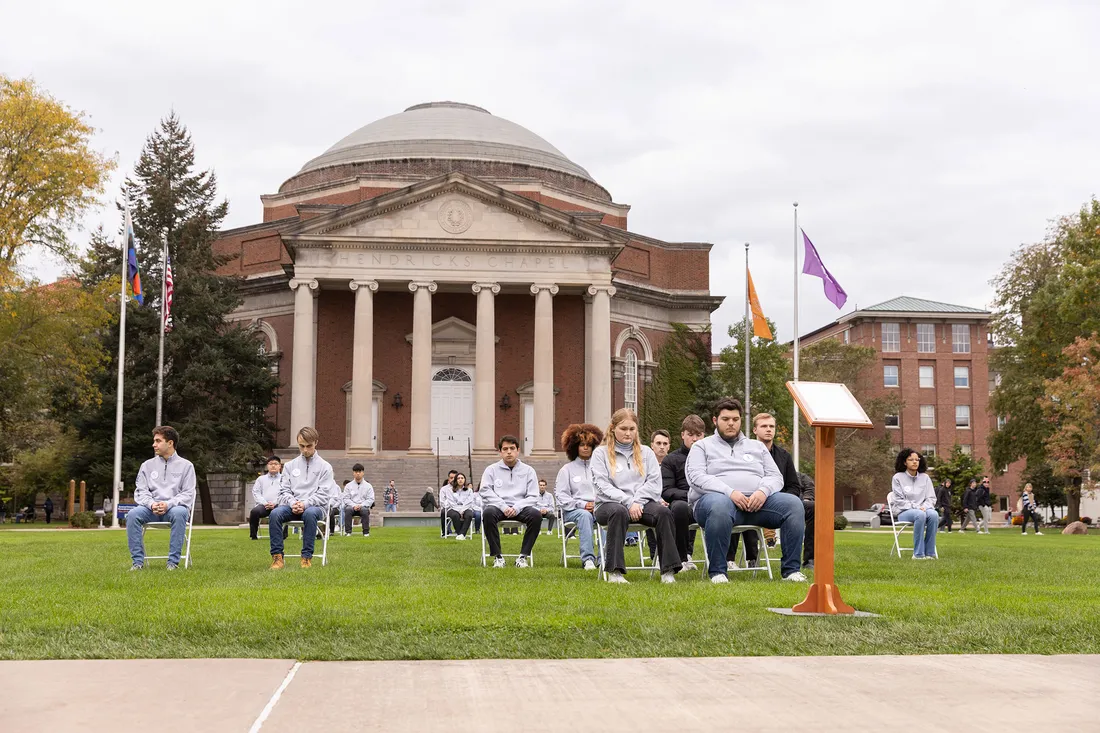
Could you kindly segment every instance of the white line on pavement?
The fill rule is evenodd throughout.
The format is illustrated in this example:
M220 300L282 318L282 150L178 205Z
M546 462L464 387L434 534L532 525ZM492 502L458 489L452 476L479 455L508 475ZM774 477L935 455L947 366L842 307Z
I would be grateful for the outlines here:
M280 698L282 694L289 685L302 663L296 662L272 696L251 727L248 733L258 733Z

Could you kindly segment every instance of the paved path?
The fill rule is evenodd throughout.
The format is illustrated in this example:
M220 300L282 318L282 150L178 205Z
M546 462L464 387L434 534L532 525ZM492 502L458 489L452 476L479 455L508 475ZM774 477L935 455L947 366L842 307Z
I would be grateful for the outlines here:
M330 662L297 664L287 660L176 660L0 662L0 689L4 689L3 731L131 731L227 733L300 733L304 731L468 732L619 731L751 731L764 733L882 731L1067 732L1100 730L1100 656L957 656L789 657L591 660L498 660L401 662ZM1002 692L988 683L993 677L1013 682ZM908 689L910 704L897 697L901 688ZM577 717L569 722L560 718L567 709Z

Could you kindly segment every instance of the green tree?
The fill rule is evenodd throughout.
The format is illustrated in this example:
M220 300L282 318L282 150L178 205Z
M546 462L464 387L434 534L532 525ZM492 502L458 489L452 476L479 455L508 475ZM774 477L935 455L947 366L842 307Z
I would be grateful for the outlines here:
M946 479L950 479L952 483L952 511L959 517L962 510L962 497L971 480L980 480L982 476L987 474L986 469L981 460L977 460L970 454L963 452L959 444L955 444L948 459L928 458L929 468L929 473L937 484L942 482Z
M41 89L31 80L16 80L0 75L0 285L7 283L14 274L18 258L33 246L40 246L61 255L70 255L73 250L67 232L78 226L83 215L96 204L115 162L91 149L90 144L94 129L87 122L84 114L70 109Z
M991 330L998 347L990 357L990 366L1001 377L989 404L1005 421L1001 429L992 434L988 443L994 466L1003 466L1024 457L1029 465L1047 463L1051 437L1062 427L1042 410L1048 380L1056 380L1072 362L1065 351L1076 339L1100 331L1100 203L1094 198L1075 215L1061 218L1045 241L1020 248L993 282L997 291ZM1062 462L1055 465L1071 486L1083 465L1070 466ZM1078 509L1070 489L1070 519L1077 519Z
M753 336L749 341L750 375L750 410L752 414L768 412L775 416L777 424L777 441L789 446L792 434L793 402L785 383L793 377L789 347L774 340L767 340ZM718 380L724 394L736 396L743 400L745 380L745 319L730 327L729 336L735 341L721 351L721 365L718 371ZM744 423L746 435L751 436L751 415L746 415ZM775 324L768 319L769 328L775 333Z
M1025 483L1031 483L1037 505L1047 507L1052 510L1065 506L1067 498L1064 479L1056 475L1048 462L1033 464L1029 463L1023 472L1021 486Z
M246 325L227 320L242 301L238 291L239 279L218 274L217 269L231 260L214 252L212 244L227 212L227 202L217 200L216 180L210 171L194 171L194 147L189 133L173 112L149 137L126 188L131 197L140 259L149 265L142 275L152 295L144 308L131 301L128 307L125 394L124 477L131 478L142 460L150 455L150 431L154 427L159 328L160 255L163 233L167 229L174 274L173 328L165 338L164 421L181 432L180 453L195 464L205 523L214 523L206 475L212 472L247 472L250 462L275 443L272 428L263 413L273 403L278 385L267 357L259 353L260 335ZM109 487L112 465L115 388L113 375L100 386L106 399L100 409L86 411L77 422L83 448L73 463L74 472ZM119 250L94 245L80 272L91 283L121 265ZM117 327L104 338L109 352L117 354Z
M706 420L712 406L720 396L711 365L709 332L693 331L684 324L672 323L673 331L658 352L658 366L652 382L645 392L641 407L642 434L648 436L654 430L661 428L668 430L672 436L673 448L678 447L680 424L685 416L692 413L698 414Z
M1040 401L1044 416L1054 429L1044 442L1053 472L1064 479L1069 517L1079 518L1081 481L1087 470L1096 471L1100 466L1100 411L1096 408L1100 402L1100 337L1095 332L1089 339L1079 337L1062 351L1068 363L1059 376L1044 383L1046 394Z

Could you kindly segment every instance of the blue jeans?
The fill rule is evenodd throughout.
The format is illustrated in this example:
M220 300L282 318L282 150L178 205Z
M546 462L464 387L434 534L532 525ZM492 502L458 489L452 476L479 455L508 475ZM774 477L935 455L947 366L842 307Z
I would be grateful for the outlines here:
M137 506L126 515L126 525L127 539L133 564L143 565L145 557L143 542L143 528L146 523L167 521L171 523L169 538L169 552L168 563L178 565L181 557L187 522L190 515L190 508L186 506L176 506L171 508L163 515L156 515L149 507Z
M708 574L712 576L727 573L727 554L731 541L732 528L736 525L753 525L780 530L782 534L781 543L782 552L781 573L784 578L800 570L805 529L805 510L800 499L791 494L778 492L768 496L762 507L753 513L738 509L727 494L706 493L696 502L693 512L696 522L704 529L706 547L709 561Z
M397 505L392 503L386 503L384 510L386 512L396 512Z
M900 521L913 523L913 539L914 545L913 556L917 558L927 556L932 557L936 556L936 536L939 520L939 516L935 509L921 510L913 508L902 511L896 518Z
M482 515L482 511L474 511L474 533L481 533Z
M289 505L281 505L272 510L269 520L270 551L272 555L283 554L283 523L290 521L304 521L301 558L312 558L317 531L317 525L326 521L326 511L319 507L307 507L302 515L294 515Z
M595 563L593 524L594 520L593 513L581 508L565 511L563 515L565 523L575 523L577 536L580 544L580 550L582 562L589 560Z

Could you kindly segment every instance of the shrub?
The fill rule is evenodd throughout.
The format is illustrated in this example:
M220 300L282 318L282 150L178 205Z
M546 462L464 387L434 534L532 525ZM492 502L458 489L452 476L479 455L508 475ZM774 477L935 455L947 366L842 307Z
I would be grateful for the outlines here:
M69 525L75 528L91 528L99 526L95 513L90 511L84 511L72 514L69 518Z
M846 529L849 523L848 519L842 515L836 515L834 518L834 530L842 530Z

